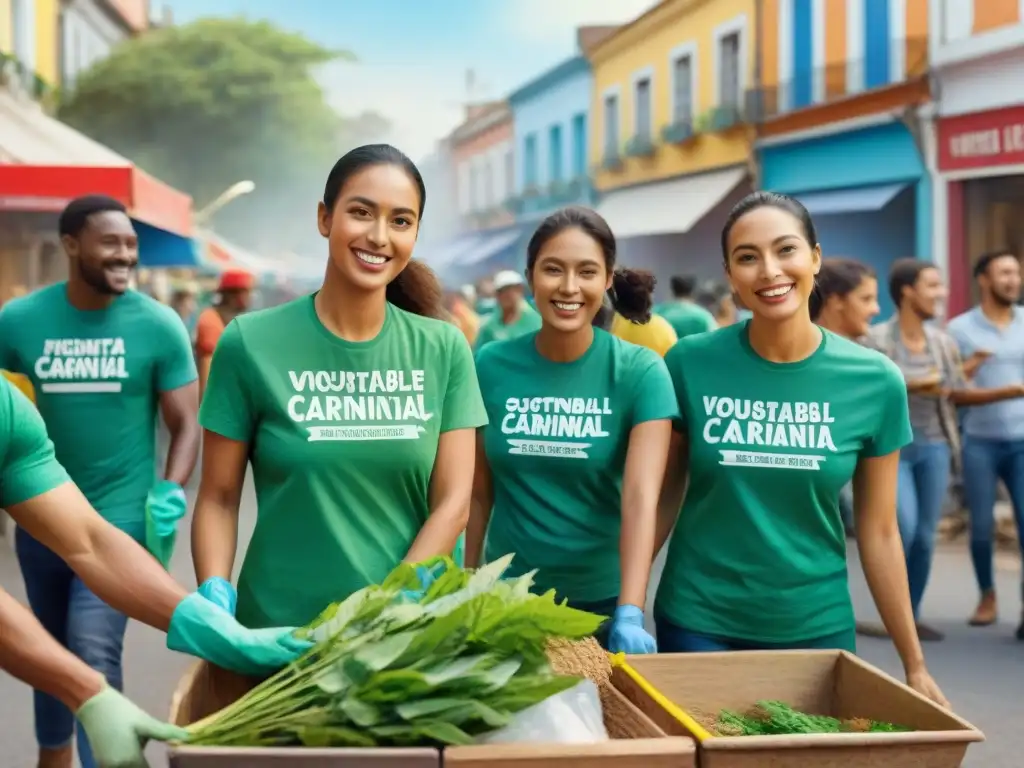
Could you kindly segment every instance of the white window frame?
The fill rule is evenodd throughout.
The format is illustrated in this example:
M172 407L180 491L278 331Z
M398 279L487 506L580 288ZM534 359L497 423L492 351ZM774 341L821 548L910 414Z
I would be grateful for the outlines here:
M713 74L713 91L715 98L715 106L724 106L721 102L721 84L720 77L723 65L722 56L722 40L735 32L739 39L738 72L738 107L742 109L745 105L745 96L748 86L749 50L748 19L746 14L741 14L716 26L713 33L715 66Z
M649 139L653 144L657 130L654 122L655 110L655 70L653 66L648 66L631 73L631 83L633 130L631 137L638 135L639 121L638 87L640 83L646 80L648 84L648 113Z
M601 138L601 151L600 156L602 160L608 155L609 141L609 136L606 105L609 97L615 97L617 106L616 113L616 131L615 136L616 140L615 151L621 154L623 142L622 130L623 126L622 111L623 113L622 92L621 86L617 84L604 89L601 94L600 103L601 125L602 129Z
M698 56L698 46L696 42L692 41L678 45L669 52L670 92L669 96L670 106L670 123L675 123L677 111L676 97L677 93L676 82L676 63L680 58L688 57L690 61L690 86L691 102L690 107L691 119L695 119L700 112L699 101Z

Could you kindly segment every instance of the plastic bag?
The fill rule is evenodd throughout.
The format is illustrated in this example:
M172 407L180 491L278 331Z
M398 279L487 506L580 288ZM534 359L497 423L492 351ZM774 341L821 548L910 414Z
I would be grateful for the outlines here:
M598 689L591 680L583 680L581 683L517 714L507 726L478 738L479 744L535 743L587 744L607 741L609 737L603 721L603 716Z

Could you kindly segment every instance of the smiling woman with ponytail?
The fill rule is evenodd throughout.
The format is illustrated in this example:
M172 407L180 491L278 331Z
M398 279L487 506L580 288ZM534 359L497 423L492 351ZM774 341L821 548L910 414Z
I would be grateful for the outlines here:
M202 481L194 517L192 541L196 573L203 595L232 612L248 627L305 625L327 605L385 577L402 559L415 562L452 551L465 525L472 487L475 429L486 422L469 345L460 331L445 319L442 290L430 268L412 258L427 195L418 169L405 155L390 145L369 145L349 151L330 170L315 220L329 252L321 290L286 304L238 317L227 326L215 352L199 418L205 430ZM235 590L230 583L236 549L239 501L247 468L251 463L259 514Z
M613 618L598 636L610 650L637 653L654 652L656 643L644 628L643 610L653 554L658 499L676 407L670 378L662 358L648 349L621 341L600 327L606 301L616 313L634 322L646 322L651 317L653 278L650 274L616 267L616 241L606 222L591 209L567 207L544 219L528 244L526 275L542 320L541 330L509 340L491 343L477 354L477 369L490 424L479 432L476 473L466 547L468 566L515 552L512 568L518 575L536 569L538 589L554 589L574 606Z

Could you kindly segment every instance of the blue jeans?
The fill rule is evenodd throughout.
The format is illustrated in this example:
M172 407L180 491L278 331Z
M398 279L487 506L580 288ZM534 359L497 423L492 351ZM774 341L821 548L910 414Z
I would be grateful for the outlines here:
M122 650L128 618L107 605L88 589L62 559L19 527L16 533L15 546L31 609L44 628L68 649L92 668L102 673L113 688L122 689ZM75 733L76 723L73 713L57 699L41 691L34 691L34 711L37 742L42 749L61 749L71 744ZM81 768L95 768L96 764L83 731L79 725L77 742Z
M788 643L770 643L728 638L700 633L680 627L662 618L657 618L656 623L658 649L660 653L690 653L768 650L846 650L852 653L856 653L856 633L853 627L838 633L816 638Z
M901 450L899 460L897 507L898 520L906 561L912 609L916 619L929 578L934 552L938 525L949 483L951 455L949 444L944 441L916 440Z
M993 560L994 530L994 512L998 481L1002 480L1010 494L1014 516L1023 552L1024 548L1024 440L991 440L965 436L963 454L964 494L970 514L971 554L979 589L986 593L994 588Z

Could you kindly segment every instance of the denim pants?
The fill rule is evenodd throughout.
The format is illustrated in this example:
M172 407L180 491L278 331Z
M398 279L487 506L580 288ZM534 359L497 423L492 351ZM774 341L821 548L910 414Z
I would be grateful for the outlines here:
M948 442L914 438L915 441L900 451L898 476L897 515L906 561L912 609L916 619L929 578L934 552L938 525L949 483L951 454Z
M1002 480L1010 494L1015 522L1024 553L1024 439L1012 440L992 440L965 436L963 451L964 494L970 514L971 554L979 589L984 593L993 589L994 511L998 481Z
M769 643L721 637L692 631L669 622L662 618L656 619L658 649L660 653L689 653L770 650L846 650L852 653L856 653L856 633L853 627L838 633L816 638L788 643Z
M62 559L19 527L16 532L15 545L30 607L44 628L62 644L92 668L102 673L113 688L122 690L122 649L128 618L107 605L88 589ZM41 691L34 691L34 712L36 737L40 748L59 749L72 744L76 723L73 713L57 699ZM77 743L81 768L95 768L96 764L83 731L79 725Z

